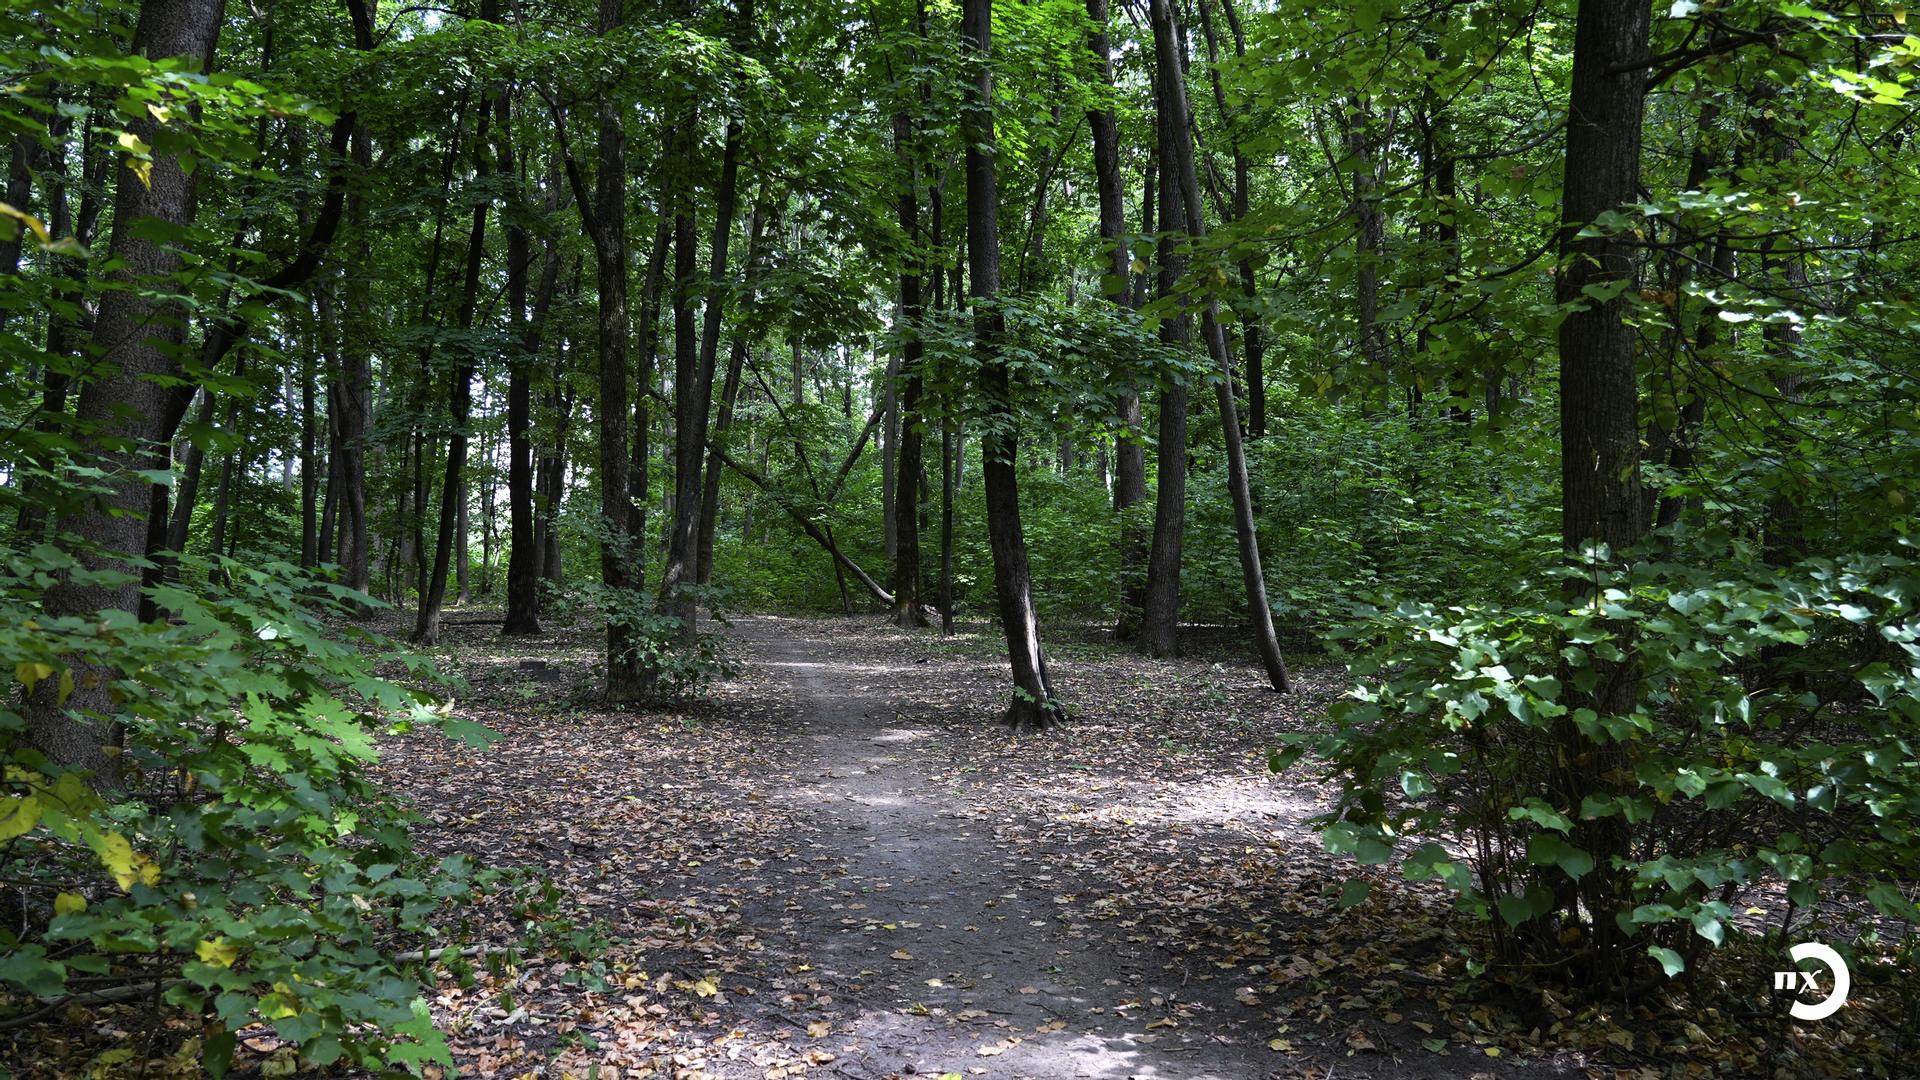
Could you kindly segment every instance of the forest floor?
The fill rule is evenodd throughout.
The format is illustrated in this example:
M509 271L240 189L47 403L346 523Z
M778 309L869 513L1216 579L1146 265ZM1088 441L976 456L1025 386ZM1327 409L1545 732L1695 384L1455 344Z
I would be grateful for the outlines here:
M467 927L479 940L505 944L531 933L547 950L444 981L434 1007L466 1074L561 1077L1130 1078L1302 1078L1802 1076L1777 1041L1663 1017L1651 1001L1571 1010L1548 994L1495 996L1464 977L1469 927L1442 894L1376 874L1371 898L1341 912L1339 890L1361 868L1325 853L1308 821L1330 798L1301 772L1274 777L1265 766L1276 732L1312 726L1342 685L1338 669L1305 669L1297 694L1273 695L1246 659L1149 661L1107 646L1063 644L1049 653L1056 680L1077 716L1052 734L1016 738L992 721L1007 691L998 640L980 631L947 639L864 620L754 616L726 628L738 674L677 711L610 712L592 701L598 636L581 627L506 642L488 625L454 626L442 656L472 686L458 710L505 736L485 751L422 735L389 740L380 771L428 817L418 839L426 853L469 852L481 866L529 868L557 889L513 911L503 896Z

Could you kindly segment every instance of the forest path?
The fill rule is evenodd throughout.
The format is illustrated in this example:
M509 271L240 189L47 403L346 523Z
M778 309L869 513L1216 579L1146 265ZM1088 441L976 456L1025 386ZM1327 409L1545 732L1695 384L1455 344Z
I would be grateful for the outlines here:
M979 626L950 639L862 618L745 617L721 628L739 671L679 708L608 710L600 698L599 633L584 621L508 640L484 621L462 621L440 657L471 684L458 710L501 735L485 750L419 732L385 740L379 775L421 808L415 848L552 881L543 899L501 888L463 918L459 939L512 950L514 963L442 982L431 1006L466 1074L545 1077L899 1080L923 1076L991 1080L1345 1080L1567 1075L1565 1062L1496 1055L1528 1029L1465 1000L1442 1001L1457 983L1463 949L1444 895L1326 854L1308 820L1329 805L1330 791L1306 774L1271 775L1265 764L1278 732L1313 727L1345 679L1335 668L1301 669L1295 694L1272 694L1249 657L1147 660L1121 650L1060 640L1049 653L1054 682L1077 713L1054 732L1016 737L994 722L1009 690L998 638ZM1336 906L1344 882L1358 872L1374 881L1373 897L1349 911Z
M842 1058L855 1076L959 1073L990 1078L1061 1077L1221 1080L1270 1074L1276 1056L1237 1024L1194 1023L1181 1005L1214 1006L1187 991L1188 974L1114 919L1089 923L1074 902L1100 889L1073 872L1074 852L1033 846L994 829L1007 807L959 785L941 718L907 714L912 705L887 691L924 667L854 637L822 634L812 621L758 617L735 624L747 665L768 681L789 680L799 712L789 760L800 782L768 794L815 820L829 868L822 880L842 898L826 907L810 906L783 934L854 1007L848 1031L859 1050Z

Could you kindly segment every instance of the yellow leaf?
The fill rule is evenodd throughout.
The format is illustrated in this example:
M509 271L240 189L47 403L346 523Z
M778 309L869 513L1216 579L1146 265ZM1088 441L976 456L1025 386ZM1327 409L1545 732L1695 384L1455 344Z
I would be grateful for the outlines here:
M284 1019L298 1014L298 1001L290 994L276 991L261 998L257 1007L261 1016L268 1020Z
M715 996L719 991L715 982L710 978L703 978L691 984L689 988L697 997L704 998Z
M30 794L22 797L0 796L0 840L9 840L32 831L38 823L41 813L41 804L37 795Z
M58 689L57 706L64 706L75 690L75 683L72 668L61 669Z
M56 895L53 904L56 914L72 914L84 911L88 904L85 898L77 894L63 892Z
M37 238L44 245L50 241L50 236L44 224L36 217L31 214L16 208L4 202L0 202L0 216L16 219L26 226Z
M120 833L104 833L93 845L102 865L113 877L121 889L130 890L135 881L148 880L140 865L147 861L132 849L130 842Z
M238 948L220 936L210 940L204 940L198 943L195 952L201 962L221 968L230 968L238 958Z
M830 1034L831 1028L829 1024L825 1022L812 1022L807 1025L807 1033L809 1037L817 1039L826 1037Z
M117 144L128 156L126 166L139 178L143 185L150 188L152 164L149 144L131 132L121 132L117 139Z
M28 693L32 693L37 682L52 675L55 671L50 665L28 661L21 661L16 664L15 671L15 678L24 685Z
M912 954L904 949L897 949L889 955L891 959L903 961L913 959Z

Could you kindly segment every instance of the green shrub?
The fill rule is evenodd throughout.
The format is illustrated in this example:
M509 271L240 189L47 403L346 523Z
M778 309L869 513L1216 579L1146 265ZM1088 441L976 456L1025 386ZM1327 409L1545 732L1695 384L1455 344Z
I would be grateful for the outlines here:
M1864 897L1885 917L1920 919L1895 883L1920 877L1920 623L1920 569L1902 557L1862 555L1717 576L1672 566L1641 564L1613 577L1593 563L1566 571L1601 586L1585 601L1555 587L1534 589L1510 605L1369 609L1352 632L1365 650L1351 666L1358 684L1334 710L1331 731L1290 736L1272 762L1277 771L1310 752L1342 787L1337 806L1322 823L1327 848L1378 865L1404 853L1407 878L1443 880L1489 923L1494 960L1537 966L1593 966L1593 950L1617 928L1616 953L1647 953L1672 975L1704 946L1725 940L1737 897L1765 882L1783 883L1794 908L1809 912L1825 893ZM1639 692L1634 711L1614 716L1568 705L1630 651L1638 656ZM1555 772L1589 770L1608 760L1624 760L1623 775L1597 775L1578 806L1555 800ZM1591 910L1582 881L1597 872L1618 882L1613 910ZM1588 755L1565 761L1569 724Z
M0 866L19 911L0 931L0 987L50 1003L82 989L162 983L165 1002L207 1016L204 1063L217 1076L227 1068L238 1029L264 1020L314 1064L345 1062L369 1068L451 1061L424 1003L425 988L392 954L436 940L431 917L470 894L470 873L460 858L429 865L412 853L407 814L366 777L378 730L424 726L483 743L492 733L440 711L428 694L375 674L376 666L395 664L417 681L437 679L426 663L361 630L327 622L364 597L283 564L226 567L230 585L210 586L205 566L184 565L180 583L151 590L171 619L141 624L122 611L56 619L44 615L39 598L55 578L93 575L59 547L44 543L9 555L0 567L0 646L18 685L0 700L0 743L6 782L0 801ZM123 786L99 792L23 744L25 698L35 685L52 679L66 705L76 674L109 682L113 713L93 719L120 749Z

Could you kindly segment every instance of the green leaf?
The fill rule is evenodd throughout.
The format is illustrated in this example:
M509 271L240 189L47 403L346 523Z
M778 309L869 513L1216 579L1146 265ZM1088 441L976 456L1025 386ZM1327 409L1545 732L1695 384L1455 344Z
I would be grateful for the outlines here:
M1370 883L1363 879L1357 878L1347 879L1337 903L1338 910L1347 910L1365 901L1370 894L1371 888Z
M1685 970L1685 962L1683 957L1677 952L1669 948L1658 946L1649 946L1647 951L1648 955L1660 963L1666 976L1670 978L1677 976Z
M466 745L482 749L487 748L504 737L503 733L483 725L456 717L450 716L440 721L438 725L443 734Z

